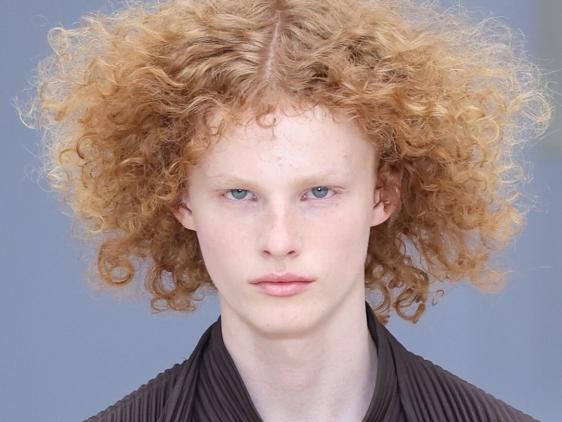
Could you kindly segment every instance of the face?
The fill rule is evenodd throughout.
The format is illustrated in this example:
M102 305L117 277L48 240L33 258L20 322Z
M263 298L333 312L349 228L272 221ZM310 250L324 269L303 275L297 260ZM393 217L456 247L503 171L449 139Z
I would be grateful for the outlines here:
M344 312L347 307L364 306L364 270L370 227L382 223L390 216L392 209L378 202L382 189L376 189L375 165L376 160L374 147L367 142L354 124L334 121L331 114L323 108L317 107L300 114L275 112L277 123L275 129L262 128L254 122L244 126L236 126L208 150L201 161L190 172L188 186L175 215L185 228L196 231L206 267L218 291L223 321L231 318L262 335L283 338L304 336L336 312ZM272 296L249 281L270 272L289 272L315 279L302 291L292 296Z

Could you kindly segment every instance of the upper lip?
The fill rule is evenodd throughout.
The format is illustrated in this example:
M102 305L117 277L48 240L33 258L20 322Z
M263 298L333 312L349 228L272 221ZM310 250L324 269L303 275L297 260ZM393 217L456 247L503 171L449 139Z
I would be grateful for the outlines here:
M254 284L262 282L310 282L314 280L313 278L297 275L299 274L287 273L270 273L251 280L250 283Z

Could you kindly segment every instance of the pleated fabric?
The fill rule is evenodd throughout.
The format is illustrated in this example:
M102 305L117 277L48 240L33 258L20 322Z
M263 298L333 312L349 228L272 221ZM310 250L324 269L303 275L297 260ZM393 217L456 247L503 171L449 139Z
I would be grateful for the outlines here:
M258 422L262 420L236 367L223 342L220 317L204 332L190 357L168 369L117 402L90 418L85 422ZM365 301L368 327L377 349L378 365L374 391L371 402L362 422L477 422L496 421L523 422L536 420L425 359L406 350L376 318L369 304Z
M432 422L437 421L494 421L525 422L537 420L502 401L435 364L405 349L384 326L378 323L377 328L380 335L389 343L396 365L396 377L399 388L401 405L408 421Z

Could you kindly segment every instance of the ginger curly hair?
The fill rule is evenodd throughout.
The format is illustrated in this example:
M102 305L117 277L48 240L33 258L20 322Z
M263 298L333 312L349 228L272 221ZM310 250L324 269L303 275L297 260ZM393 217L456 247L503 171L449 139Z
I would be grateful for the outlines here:
M145 287L151 294L150 307L157 313L165 310L194 311L199 288L214 288L201 255L195 231L185 230L172 214L186 185L189 165L195 165L214 136L219 136L247 112L258 120L280 106L280 98L287 98L291 104L321 105L351 117L376 147L378 163L402 168L401 205L393 219L371 229L365 268L365 287L380 296L374 313L386 324L391 311L414 323L422 316L436 283L466 279L484 290L494 290L505 281L505 272L490 266L490 253L503 249L521 229L527 209L519 202L526 177L518 152L525 141L544 133L552 111L540 70L526 58L519 38L502 22L489 18L474 23L467 12L406 0L173 0L154 3L132 2L110 14L97 13L82 17L78 28L53 27L48 34L53 53L41 60L36 70L36 92L23 112L17 108L24 123L43 132L44 170L51 185L73 210L87 240L97 240L95 266L101 285L122 286L130 282L146 262ZM220 110L228 114L214 134L209 127L209 116Z

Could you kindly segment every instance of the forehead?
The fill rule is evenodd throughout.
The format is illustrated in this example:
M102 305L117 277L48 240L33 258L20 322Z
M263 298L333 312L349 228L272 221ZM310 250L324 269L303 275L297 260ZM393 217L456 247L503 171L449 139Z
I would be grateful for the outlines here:
M277 109L259 118L255 115L227 116L218 113L214 115L211 121L211 131L218 133L211 142L204 165L208 167L221 167L233 165L240 161L261 160L264 164L303 168L310 166L330 167L334 169L344 169L350 165L356 165L358 160L374 155L373 145L367 141L360 129L354 121L320 106L303 109Z

